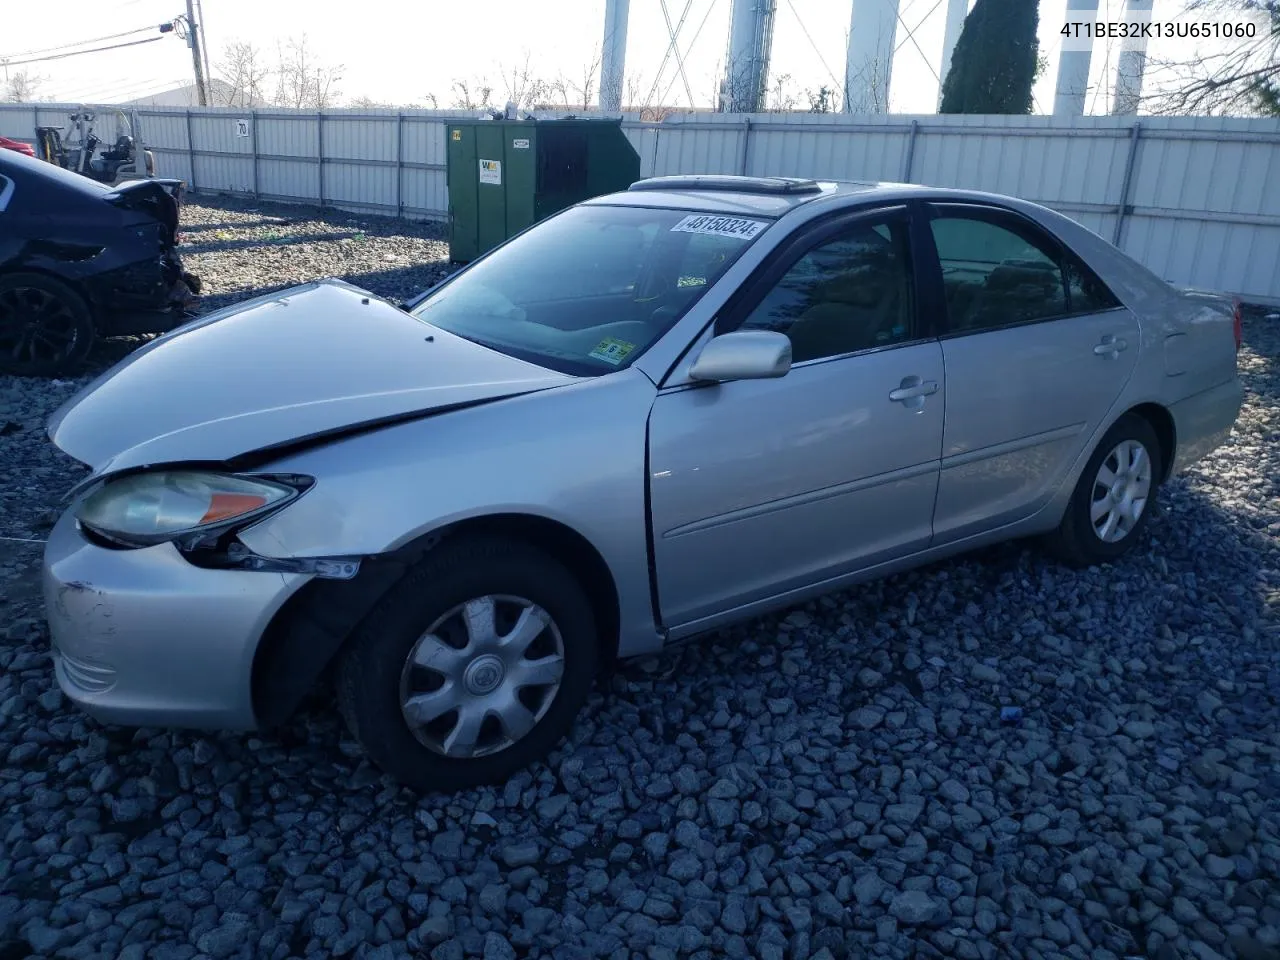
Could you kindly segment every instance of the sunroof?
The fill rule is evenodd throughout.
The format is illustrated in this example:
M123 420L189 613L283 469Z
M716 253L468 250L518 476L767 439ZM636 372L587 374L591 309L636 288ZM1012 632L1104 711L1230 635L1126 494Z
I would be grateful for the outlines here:
M633 191L654 190L696 190L778 195L793 195L819 193L822 189L819 183L810 179L774 177L752 177L725 175L691 175L687 176L669 176L649 178L632 184L629 189Z

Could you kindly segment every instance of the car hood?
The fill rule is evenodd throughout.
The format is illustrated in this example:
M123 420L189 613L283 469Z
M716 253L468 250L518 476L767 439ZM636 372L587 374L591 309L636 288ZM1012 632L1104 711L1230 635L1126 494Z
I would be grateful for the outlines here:
M183 462L218 462L362 428L558 386L578 379L494 351L417 320L387 301L341 281L327 280L262 297L201 317L140 348L67 401L49 421L48 436L59 449L91 467L95 476L129 468Z

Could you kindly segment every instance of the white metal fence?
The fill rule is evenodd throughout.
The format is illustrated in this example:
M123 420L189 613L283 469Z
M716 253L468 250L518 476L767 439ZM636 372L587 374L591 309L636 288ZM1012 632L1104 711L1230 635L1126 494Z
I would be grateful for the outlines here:
M1025 197L1065 213L1117 244L1171 282L1263 299L1280 299L1280 119L1190 118L895 116L861 118L842 115L788 114L678 114L659 124L624 116L624 128L641 157L643 175L722 173L889 180L988 190ZM160 175L184 178L195 192L218 192L413 217L447 217L445 126L459 111L334 110L320 111L146 108L134 112L144 140L155 153ZM0 135L31 141L35 126L64 124L69 105L0 105ZM115 136L110 123L98 135Z

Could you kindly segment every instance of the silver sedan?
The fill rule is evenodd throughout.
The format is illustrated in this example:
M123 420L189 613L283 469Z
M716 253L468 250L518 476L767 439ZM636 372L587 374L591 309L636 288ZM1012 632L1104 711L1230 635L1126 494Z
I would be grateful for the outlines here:
M901 185L691 176L650 180L549 217L403 307L338 281L316 282L207 315L143 347L72 398L48 425L54 444L92 469L49 539L43 569L58 683L85 712L106 723L250 730L279 723L324 684L371 759L404 782L427 791L500 780L549 753L569 730L596 677L614 659L655 652L669 642L995 541L1034 536L1070 564L1114 562L1140 541L1162 482L1226 440L1241 406L1239 316L1224 299L1179 292L1090 231L1050 210L1003 196Z

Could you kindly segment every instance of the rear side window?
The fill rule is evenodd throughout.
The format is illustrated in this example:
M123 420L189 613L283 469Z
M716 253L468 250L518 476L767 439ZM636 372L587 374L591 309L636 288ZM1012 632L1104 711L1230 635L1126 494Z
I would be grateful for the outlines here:
M1071 314L1079 314L1100 312L1120 307L1121 303L1099 278L1078 257L1068 253L1064 258L1064 270L1068 289L1069 307Z
M952 332L974 332L1039 321L1100 312L1121 307L1119 300L1080 258L1021 219L992 210L985 214L967 214L953 208L941 207L941 213L930 224L943 276L949 328Z
M1053 252L1028 237L983 219L946 215L930 222L943 276L950 331L973 332L1064 316L1068 311L1064 273Z
M0 175L0 212L4 212L9 204L14 192L14 184L12 180Z

